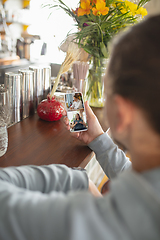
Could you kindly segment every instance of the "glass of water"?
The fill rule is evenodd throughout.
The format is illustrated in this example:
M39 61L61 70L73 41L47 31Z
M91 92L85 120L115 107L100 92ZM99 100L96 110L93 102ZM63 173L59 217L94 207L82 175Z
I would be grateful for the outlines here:
M4 155L6 153L8 146L8 137L7 126L9 123L10 117L9 100L8 90L3 87L5 86L1 85L0 86L0 157Z

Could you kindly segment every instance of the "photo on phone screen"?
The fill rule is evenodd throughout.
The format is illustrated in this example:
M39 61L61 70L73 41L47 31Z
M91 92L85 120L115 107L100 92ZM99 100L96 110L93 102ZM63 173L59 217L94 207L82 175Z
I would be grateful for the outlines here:
M69 118L70 130L71 132L86 131L88 127L84 105L82 93L81 92L78 92L74 93L66 93L65 96L65 101L67 114L68 120Z

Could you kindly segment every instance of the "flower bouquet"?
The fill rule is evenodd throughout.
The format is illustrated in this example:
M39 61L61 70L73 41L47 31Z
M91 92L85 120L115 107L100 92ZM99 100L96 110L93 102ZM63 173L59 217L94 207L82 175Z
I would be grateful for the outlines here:
M73 18L77 27L77 32L74 33L73 41L77 43L79 48L83 49L90 55L90 59L91 67L88 76L86 89L85 96L91 106L102 107L104 103L103 100L103 75L106 63L103 61L109 57L108 50L108 44L112 38L114 36L122 30L129 26L133 25L144 17L148 13L144 7L144 5L150 0L139 0L137 4L132 1L124 0L80 0L77 8L73 10L68 7L63 1L60 0L54 1L47 5L50 9L57 8L64 10L67 14Z

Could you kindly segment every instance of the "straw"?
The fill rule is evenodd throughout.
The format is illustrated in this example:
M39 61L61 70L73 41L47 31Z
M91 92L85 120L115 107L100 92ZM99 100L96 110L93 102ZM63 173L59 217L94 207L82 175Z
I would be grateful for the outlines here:
M73 72L74 78L76 81L76 87L79 87L80 81L81 80L85 80L87 72L89 68L89 64L87 62L83 62L77 61L73 63Z

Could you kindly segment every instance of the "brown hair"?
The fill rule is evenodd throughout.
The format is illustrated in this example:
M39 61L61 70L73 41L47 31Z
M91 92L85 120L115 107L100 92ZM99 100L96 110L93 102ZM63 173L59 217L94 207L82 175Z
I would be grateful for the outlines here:
M79 116L79 120L83 119L81 118L79 113L77 113L75 114ZM77 121L77 116L76 119Z
M134 26L118 38L113 44L113 51L112 51L107 75L109 80L109 84L111 84L112 94L119 94L124 97L131 100L135 104L143 110L153 128L160 134L160 15L157 16L151 17Z

